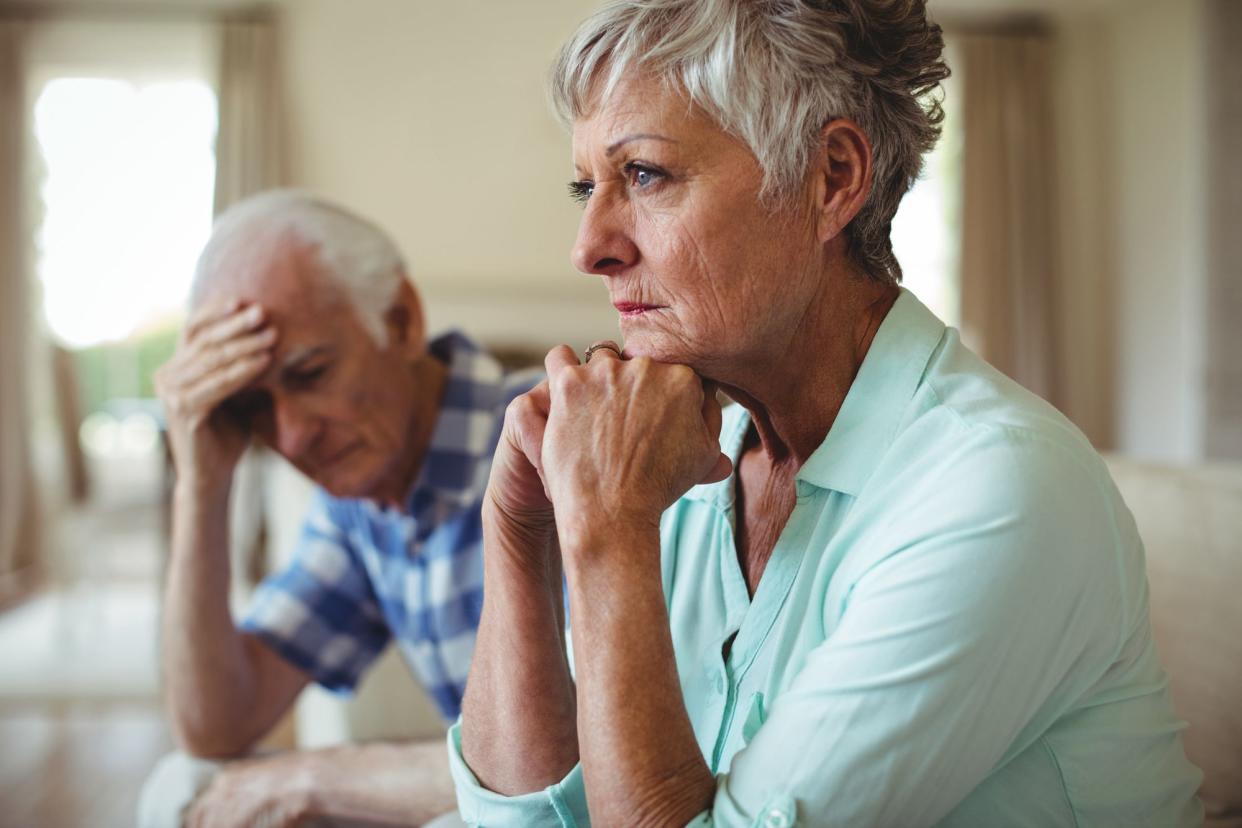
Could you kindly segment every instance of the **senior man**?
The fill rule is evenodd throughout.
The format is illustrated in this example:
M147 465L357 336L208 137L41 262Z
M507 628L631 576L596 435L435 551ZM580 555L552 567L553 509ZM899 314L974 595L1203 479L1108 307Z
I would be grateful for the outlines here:
M417 825L454 806L443 743L366 745L248 757L310 681L338 691L349 691L392 639L447 721L457 718L481 607L481 501L507 403L536 383L536 374L509 375L459 333L426 342L421 304L394 245L380 230L349 212L299 193L279 190L246 200L222 214L197 266L189 319L177 351L156 376L177 475L163 621L164 680L171 723L183 753L167 757L148 782L140 804L140 823L234 826L302 824L305 820ZM292 563L262 584L242 622L235 624L229 605L228 505L234 468L252 438L275 450L318 484Z

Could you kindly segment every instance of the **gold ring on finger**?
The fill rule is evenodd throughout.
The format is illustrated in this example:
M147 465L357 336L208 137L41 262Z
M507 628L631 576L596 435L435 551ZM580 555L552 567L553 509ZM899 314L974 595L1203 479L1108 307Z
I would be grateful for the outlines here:
M616 354L619 359L622 355L622 351L619 345L611 340L600 340L593 343L585 349L583 364L588 363L595 352L602 349L610 350Z

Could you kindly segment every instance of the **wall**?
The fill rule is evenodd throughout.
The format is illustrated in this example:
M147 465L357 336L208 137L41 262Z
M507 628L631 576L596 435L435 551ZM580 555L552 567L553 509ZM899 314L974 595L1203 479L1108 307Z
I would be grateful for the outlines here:
M1118 327L1116 372L1117 438L1119 448L1131 455L1170 461L1191 461L1203 456L1206 229L1207 209L1203 162L1207 145L1203 89L1201 3L1196 0L1138 0L1116 13L1112 31L1117 181L1116 242L1119 255L1117 295Z
M1108 24L1103 16L1081 14L1059 21L1054 30L1053 58L1054 74L1053 85L1057 208L1055 227L1059 251L1054 301L1054 332L1060 353L1069 357L1057 360L1056 384L1061 408L1099 448L1108 449L1116 444L1113 377L1117 316L1116 310L1115 177L1111 162L1115 112L1111 90L1110 50L1100 45L1107 42Z
M1206 444L1209 421L1206 379L1211 339L1207 290L1209 266L1209 219L1214 215L1205 159L1212 156L1233 158L1236 150L1220 132L1208 129L1208 97L1233 94L1209 77L1203 57L1207 36L1204 0L1136 0L1120 4L1050 9L1056 32L1059 222L1062 276L1058 293L1058 343L1076 357L1065 365L1066 411L1100 447L1151 460L1185 463L1220 455Z
M410 262L427 301L432 327L461 323L493 343L535 340L549 346L564 338L579 345L616 332L615 314L598 279L581 276L568 263L579 211L567 198L565 184L572 175L569 138L546 106L543 82L558 45L596 4L593 0L544 0L538 3L507 3L461 0L452 3L408 2L404 0L283 0L284 64L289 96L292 182L340 201L379 222L393 234Z

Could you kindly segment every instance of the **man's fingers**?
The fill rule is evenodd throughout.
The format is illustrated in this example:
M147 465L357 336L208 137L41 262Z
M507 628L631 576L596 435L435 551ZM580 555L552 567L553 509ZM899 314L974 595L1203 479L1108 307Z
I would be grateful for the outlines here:
M185 384L193 384L212 373L250 355L271 350L275 345L279 335L274 327L267 326L259 330L210 347L199 349L180 366L181 381Z
M203 326L191 341L197 346L222 343L260 327L266 321L266 312L262 306L254 303Z
M188 340L194 337L201 329L234 313L241 309L244 303L240 300L234 299L225 301L215 302L197 309L189 315L182 333L183 340Z
M261 374L271 359L271 352L263 351L242 358L211 374L188 388L185 393L184 398L186 409L194 411L207 411L213 409L229 397L241 390Z

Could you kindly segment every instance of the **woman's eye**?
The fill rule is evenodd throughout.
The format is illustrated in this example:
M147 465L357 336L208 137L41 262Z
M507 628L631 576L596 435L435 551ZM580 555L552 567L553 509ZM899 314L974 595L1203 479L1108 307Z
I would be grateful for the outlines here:
M625 165L625 169L631 185L638 189L646 189L660 182L665 178L665 174L655 169L631 162Z
M594 182L584 180L574 181L569 183L568 188L571 199L580 204L585 204L593 192L594 186Z

